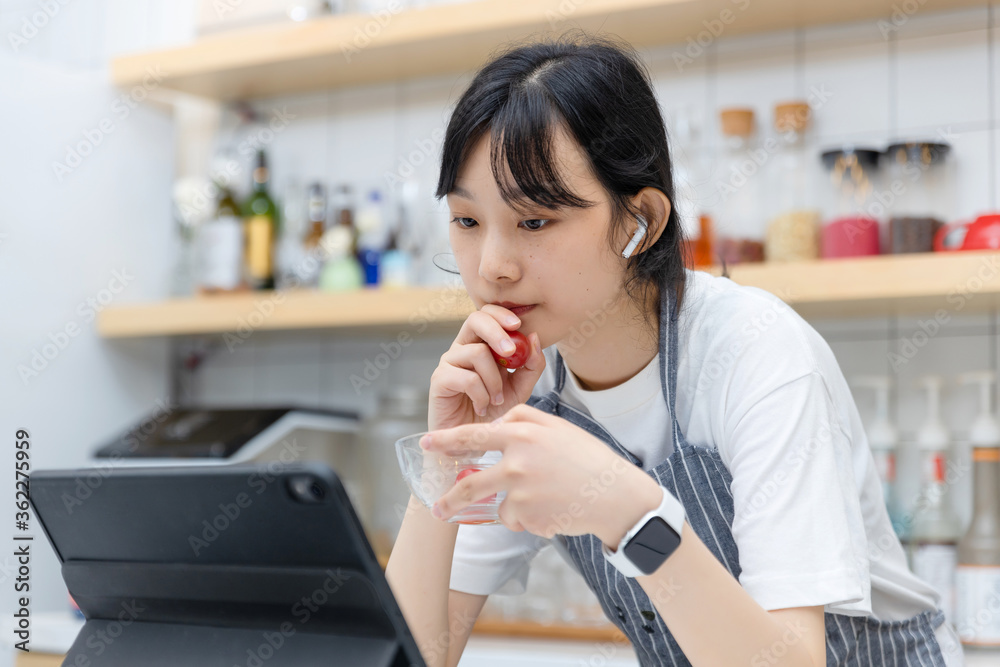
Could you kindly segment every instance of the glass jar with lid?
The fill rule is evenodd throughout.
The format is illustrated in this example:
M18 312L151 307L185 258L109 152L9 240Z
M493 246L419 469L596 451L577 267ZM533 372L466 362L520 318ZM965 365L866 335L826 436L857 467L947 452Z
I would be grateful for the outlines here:
M706 159L700 129L693 105L684 105L669 114L673 119L671 130L671 156L673 167L674 189L674 205L683 231L686 260L691 268L710 266L715 262L714 235L711 219L706 210L707 199L706 190L711 184L709 165Z
M728 108L720 111L721 128L725 144L720 164L720 174L716 181L716 189L718 194L715 254L721 262L727 265L745 262L759 262L764 260L764 218L760 206L761 182L761 161L754 156L760 153L756 143L754 110L747 108Z
M361 512L374 551L380 556L387 556L398 534L411 493L402 476L396 454L395 442L402 437L427 430L429 391L405 385L396 385L385 389L379 394L377 411L364 420L358 435L359 455L367 482Z
M824 209L824 220L821 238L821 257L826 258L847 257L880 254L880 222L873 214L877 209L872 205L875 183L875 177L880 155L879 150L850 146L822 152L821 159L829 174L830 189Z
M883 169L886 181L878 194L878 200L887 210L889 217L889 248L892 253L929 252L933 250L933 239L940 226L951 218L953 207L952 197L954 192L951 169L946 158L951 149L949 144L940 142L910 141L891 144L882 155Z
M810 124L810 108L806 102L789 102L776 105L774 113L774 125L779 134L769 161L768 195L770 204L770 213L765 242L765 257L767 261L793 261L815 259L819 254L819 228L820 214L816 207L816 177L819 170L807 154L807 134Z

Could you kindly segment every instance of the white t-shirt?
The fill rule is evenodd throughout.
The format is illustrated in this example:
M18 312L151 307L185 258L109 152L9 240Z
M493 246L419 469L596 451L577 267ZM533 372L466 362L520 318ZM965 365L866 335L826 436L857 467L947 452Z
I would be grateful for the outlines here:
M681 430L690 444L716 448L731 474L735 513L732 532L739 551L741 585L765 610L820 605L830 612L900 621L941 605L940 594L909 571L903 551L891 525L876 468L851 391L827 342L803 319L772 293L698 271L690 271L679 321L676 409ZM600 391L584 391L568 367L562 399L597 421L650 470L672 453L670 414L662 393L658 353L644 369L621 385ZM480 594L524 592L532 556L551 541L527 532L513 532L503 526L461 526L458 531L450 585L455 590ZM555 347L545 349L547 366L533 393L540 396L555 387ZM942 645L958 638L948 622L936 632Z

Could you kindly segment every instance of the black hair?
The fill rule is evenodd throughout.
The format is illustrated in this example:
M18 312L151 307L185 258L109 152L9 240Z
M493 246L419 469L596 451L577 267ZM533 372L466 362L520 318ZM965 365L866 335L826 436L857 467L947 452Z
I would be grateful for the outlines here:
M651 220L649 233L627 262L624 291L642 307L646 321L655 330L657 314L644 307L651 292L659 297L665 289L676 289L679 310L685 285L685 252L680 221L674 201L674 187L666 130L648 72L633 47L619 40L573 31L554 39L506 46L480 69L455 106L444 137L440 175L435 195L438 200L453 191L458 172L475 143L489 130L491 134L490 164L503 201L518 211L526 199L546 207L586 207L594 205L566 189L552 164L552 133L561 124L583 149L596 176L608 194L612 213L608 239L609 245L625 231L625 238L631 237L637 212L630 201L642 188L653 187L663 192L672 204L665 228L653 246L646 247L655 230ZM504 161L516 183L508 183L504 175Z

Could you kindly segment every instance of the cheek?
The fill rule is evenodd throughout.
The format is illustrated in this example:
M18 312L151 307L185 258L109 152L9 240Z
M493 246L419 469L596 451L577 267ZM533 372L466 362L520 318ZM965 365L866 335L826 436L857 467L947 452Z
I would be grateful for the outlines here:
M467 239L463 239L461 235L454 232L453 228L449 230L449 240L451 249L455 263L463 278L478 274L478 269L479 255L477 246ZM443 264L447 266L448 262L446 259Z
M558 243L547 247L534 249L528 254L531 258L530 274L537 283L540 294L544 294L551 300L560 305L559 310L568 314L591 305L595 299L604 300L613 290L615 269L599 252L600 248L596 244L574 243Z

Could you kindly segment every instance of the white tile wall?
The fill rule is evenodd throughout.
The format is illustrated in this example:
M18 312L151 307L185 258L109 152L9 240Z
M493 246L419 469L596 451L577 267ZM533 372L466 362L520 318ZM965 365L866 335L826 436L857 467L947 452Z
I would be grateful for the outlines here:
M175 249L168 212L172 158L170 122L159 112L143 107L63 185L52 180L48 164L84 129L107 113L115 92L107 83L107 62L114 54L181 43L192 38L195 0L101 0L69 4L19 52L13 53L6 38L38 5L29 1L0 0L0 98L5 140L4 153L19 156L0 165L0 182L19 185L0 226L0 265L9 291L6 312L21 314L0 324L8 366L22 362L49 332L74 316L75 303L105 286L112 268L132 266L139 277L122 298L152 299L164 296ZM679 69L672 57L679 45L644 49L667 122L680 107L691 107L702 121L706 152L718 144L717 108L733 103L756 107L762 130L770 127L773 103L824 85L835 94L815 115L815 147L850 140L884 145L890 139L950 129L954 149L955 219L966 219L997 206L998 52L987 9L940 14L919 13L885 35L874 22L720 40L692 64ZM269 148L276 185L319 178L327 183L352 182L357 193L386 185L386 173L407 173L418 185L420 206L412 222L434 251L447 249L447 236L439 205L433 200L440 146L433 137L446 126L449 110L470 80L469 73L266 100L256 105L263 111L285 106L295 117ZM228 404L283 402L350 407L370 414L380 389L399 382L425 386L450 336L425 337L408 348L371 385L356 392L349 379L381 351L375 339L314 332L290 335L256 334L235 352L217 351L199 372L195 393L205 403ZM109 342L98 339L90 328L33 387L3 386L9 417L36 425L40 463L81 462L87 448L144 413L165 390L166 365L164 341ZM911 385L920 374L939 371L952 380L959 371L997 367L996 312L983 317L955 318L895 374L898 386L893 405L902 433L913 436L922 415L919 392ZM814 322L829 341L846 375L890 369L887 354L919 324L911 318ZM974 410L973 393L951 385L945 394L945 419L961 440ZM36 598L40 608L62 606L61 591L51 585ZM870 420L872 398L858 393L858 410ZM424 281L443 280L446 276L428 268Z
M898 92L896 125L901 130L914 128L935 130L939 128L969 126L980 128L987 126L989 119L989 67L987 31L984 27L979 29L899 39L897 46L898 67L897 72Z

